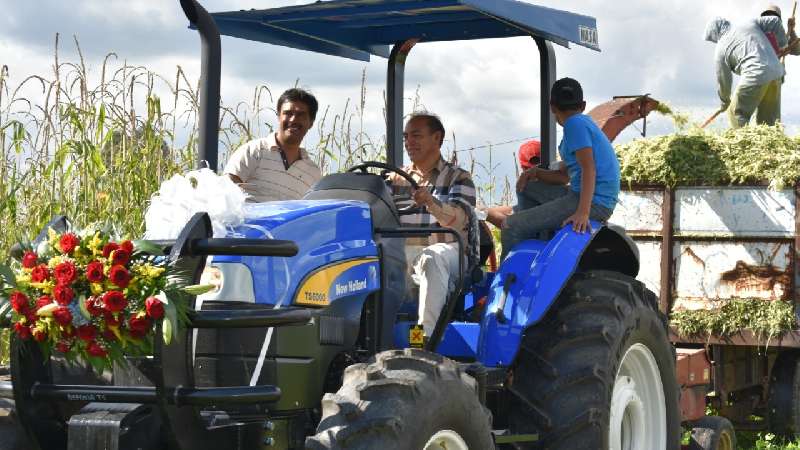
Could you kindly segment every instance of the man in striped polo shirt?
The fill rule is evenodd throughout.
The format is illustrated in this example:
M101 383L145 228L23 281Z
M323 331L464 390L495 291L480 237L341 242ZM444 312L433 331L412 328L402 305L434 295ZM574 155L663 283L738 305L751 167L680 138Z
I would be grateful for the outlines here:
M288 90L281 95L277 102L278 120L278 131L265 138L250 141L238 148L231 156L226 165L224 172L249 195L248 201L259 202L300 199L321 177L321 170L310 158L305 149L300 146L304 137L313 124L318 108L318 103L314 96L303 90L294 88Z
M446 131L437 115L426 113L414 113L408 120L404 130L405 147L412 163L404 168L419 185L419 189L414 191L406 179L395 175L390 178L397 208L402 208L416 204L421 208L420 213L400 216L401 225L415 227L433 227L440 226L450 228L460 233L465 244L469 243L468 228L476 203L475 187L468 172L444 160L440 151ZM442 234L434 234L426 238L407 238L407 256L413 268L413 277L419 288L418 323L422 325L426 335L430 336L440 315L448 294L452 290L458 275L458 258L467 256L459 254L454 236Z

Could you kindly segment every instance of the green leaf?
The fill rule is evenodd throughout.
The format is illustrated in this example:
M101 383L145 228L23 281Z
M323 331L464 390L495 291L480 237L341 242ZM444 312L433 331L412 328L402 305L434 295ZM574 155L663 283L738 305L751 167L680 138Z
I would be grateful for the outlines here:
M217 287L211 284L198 285L194 285L183 287L182 290L186 293L192 295L201 295L213 290Z
M151 241L147 240L134 240L132 242L135 249L144 253L155 255L164 255L164 248Z
M17 287L16 283L16 279L13 272L10 267L6 266L7 265L0 264L0 277L5 284L13 288Z
M162 330L163 340L165 345L169 345L172 341L173 327L172 322L169 317L165 317L162 322Z
M168 300L165 295L160 296L163 300L165 315L162 324L162 332L165 344L168 346L173 338L177 338L178 329L175 325L178 323L176 306L175 306L174 302Z

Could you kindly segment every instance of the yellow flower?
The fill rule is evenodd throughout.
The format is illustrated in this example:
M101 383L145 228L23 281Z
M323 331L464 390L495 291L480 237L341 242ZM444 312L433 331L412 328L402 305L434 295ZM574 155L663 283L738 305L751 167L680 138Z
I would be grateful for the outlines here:
M103 241L102 241L100 232L98 230L94 235L90 241L89 240L88 246L92 253L92 256L97 257L102 255Z
M100 283L90 283L90 289L92 294L94 295L98 295L103 293L104 292L104 288L102 284Z
M54 283L51 279L47 281L38 283L30 283L29 285L34 288L42 291L47 294L52 294L52 292L54 288Z

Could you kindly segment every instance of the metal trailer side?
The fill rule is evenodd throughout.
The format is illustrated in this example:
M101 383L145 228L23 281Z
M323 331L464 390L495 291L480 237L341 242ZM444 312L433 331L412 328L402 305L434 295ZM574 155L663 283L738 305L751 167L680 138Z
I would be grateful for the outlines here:
M765 185L719 186L685 186L671 187L655 184L623 185L620 201L610 221L623 226L638 245L642 262L638 278L659 296L661 311L712 309L733 298L756 298L771 301L788 301L796 309L799 288L797 251L800 234L800 212L797 208L800 184L776 191ZM776 392L787 392L782 386L772 386L777 377L772 370L778 357L796 359L795 353L800 344L800 330L796 329L766 342L746 329L727 337L711 335L688 337L678 335L673 328L671 337L678 349L678 377L682 385L683 420L688 422L702 418L706 401L741 429L773 429L769 417L781 412L774 407ZM704 363L711 370L708 379L702 379ZM767 420L753 420L753 414ZM798 399L792 398L788 404L796 403Z

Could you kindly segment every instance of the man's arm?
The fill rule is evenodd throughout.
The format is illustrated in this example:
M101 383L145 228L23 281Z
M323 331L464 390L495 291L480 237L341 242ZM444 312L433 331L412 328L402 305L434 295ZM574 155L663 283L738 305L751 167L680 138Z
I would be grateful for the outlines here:
M581 188L580 192L579 203L575 213L565 220L562 226L572 222L573 229L578 232L582 232L590 230L589 218L592 201L594 194L596 178L596 170L591 147L584 147L575 152L576 159L581 168Z
M522 173L517 181L516 187L518 192L522 192L529 181L541 181L548 184L559 185L565 185L569 183L569 177L565 166L562 162L558 170L549 170L535 167Z
M731 99L732 81L732 72L725 60L725 56L720 52L717 52L716 65L718 89L718 95L721 103L720 110L726 110L730 104Z
M451 228L460 231L466 229L468 221L467 212L470 208L474 208L476 203L476 197L474 185L471 178L467 172L461 172L453 181L449 188L447 200L444 202L434 197L427 188L421 188L416 190L413 195L415 203L421 206L425 206L441 226Z

